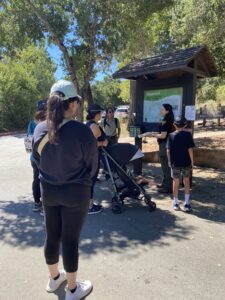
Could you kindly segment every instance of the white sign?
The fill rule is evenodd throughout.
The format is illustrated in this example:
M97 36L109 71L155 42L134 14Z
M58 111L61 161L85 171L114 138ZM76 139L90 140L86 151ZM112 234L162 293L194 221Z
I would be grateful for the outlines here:
M185 106L185 116L186 120L193 121L196 119L196 110L195 106L191 105L189 106Z

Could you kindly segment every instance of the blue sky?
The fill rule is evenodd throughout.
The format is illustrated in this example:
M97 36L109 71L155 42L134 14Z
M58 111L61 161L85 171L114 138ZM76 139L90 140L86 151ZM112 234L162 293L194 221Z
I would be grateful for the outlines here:
M57 46L53 45L49 47L46 47L46 48L51 58L53 59L57 66L57 69L55 73L55 76L57 80L65 77L65 74L62 67L60 66L61 58L61 52ZM109 70L107 73L107 74L111 74L116 71L117 64L118 63L114 60L111 65ZM106 76L106 74L105 73L100 71L101 72L98 72L94 80L95 81L99 81L103 80L104 76Z

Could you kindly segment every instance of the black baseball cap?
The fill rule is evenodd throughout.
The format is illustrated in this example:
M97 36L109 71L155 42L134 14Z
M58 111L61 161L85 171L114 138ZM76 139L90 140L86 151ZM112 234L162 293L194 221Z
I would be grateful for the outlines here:
M104 111L104 110L100 105L96 104L91 104L88 108L88 112L97 112Z
M47 108L47 99L41 99L43 100L39 100L37 104L37 111L45 111Z
M184 126L188 123L187 122L186 118L182 116L179 116L175 118L174 123L175 125L180 126Z

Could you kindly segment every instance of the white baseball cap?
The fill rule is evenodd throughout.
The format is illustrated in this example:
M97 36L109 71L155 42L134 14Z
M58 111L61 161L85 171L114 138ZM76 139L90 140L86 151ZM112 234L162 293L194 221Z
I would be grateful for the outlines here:
M55 93L58 92L60 92L64 94L65 96L61 98L64 100L64 101L70 99L68 98L73 98L77 97L81 99L81 97L77 94L77 90L73 83L73 82L65 80L60 80L55 83L54 83L52 87L51 86L50 96Z

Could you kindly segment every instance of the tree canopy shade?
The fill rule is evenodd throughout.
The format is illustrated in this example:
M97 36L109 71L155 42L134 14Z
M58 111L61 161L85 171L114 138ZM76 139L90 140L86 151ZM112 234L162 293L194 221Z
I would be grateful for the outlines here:
M96 65L100 66L103 70L109 65L113 56L125 48L126 43L134 29L133 24L139 20L145 21L150 14L159 11L166 6L171 5L172 0L142 0L138 1L134 0L105 0L103 5L103 0L64 0L60 1L50 0L46 1L38 0L16 0L18 1L2 0L1 20L5 20L9 16L9 26L4 22L5 34L3 38L5 48L15 40L19 46L21 42L15 37L23 36L26 41L29 39L37 41L47 37L49 43L53 43L58 46L63 55L65 68L80 93L91 102L92 98L90 86L90 82L96 74ZM14 22L15 26L15 35L10 35L11 42L7 44L7 33Z

